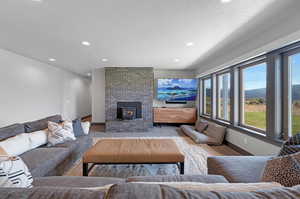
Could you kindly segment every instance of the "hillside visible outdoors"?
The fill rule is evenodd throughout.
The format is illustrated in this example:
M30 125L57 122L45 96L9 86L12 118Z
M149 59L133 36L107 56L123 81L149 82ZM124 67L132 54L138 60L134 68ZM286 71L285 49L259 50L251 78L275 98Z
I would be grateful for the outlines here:
M261 64L246 68L242 70L243 74L244 96L245 96L244 105L244 125L250 126L264 130L266 129L266 62Z
M300 84L300 53L298 54L296 54L289 57L289 63L291 68L292 80L292 112L292 135L294 135L298 133L300 133Z

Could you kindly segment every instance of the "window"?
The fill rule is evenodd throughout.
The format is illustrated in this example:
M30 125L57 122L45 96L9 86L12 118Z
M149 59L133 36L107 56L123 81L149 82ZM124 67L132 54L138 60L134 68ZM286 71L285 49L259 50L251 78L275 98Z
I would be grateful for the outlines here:
M266 78L267 78L266 74L267 70L266 63L258 63L256 64L248 65L248 66L240 68L240 90L241 94L240 105L240 125L252 128L260 132L264 132L266 129Z
M211 78L210 78L203 80L203 106L204 104L203 109L203 113L206 115L211 115L212 111L211 110L211 101L212 101L211 99L212 95L211 82Z
M294 135L300 132L300 53L292 55L291 54L288 58L288 67L290 67L290 75L289 73L290 79L290 84L288 84L292 87L290 88L291 94L290 92L291 106L290 116L291 118L290 135Z
M217 76L218 92L217 95L217 112L218 110L217 118L223 120L230 121L230 73L224 73Z

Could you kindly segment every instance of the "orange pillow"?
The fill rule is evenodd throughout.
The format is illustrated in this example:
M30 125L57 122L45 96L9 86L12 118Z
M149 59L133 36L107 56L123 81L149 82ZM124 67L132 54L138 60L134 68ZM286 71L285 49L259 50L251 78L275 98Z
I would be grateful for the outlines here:
M0 156L8 156L7 152L1 147L0 148Z

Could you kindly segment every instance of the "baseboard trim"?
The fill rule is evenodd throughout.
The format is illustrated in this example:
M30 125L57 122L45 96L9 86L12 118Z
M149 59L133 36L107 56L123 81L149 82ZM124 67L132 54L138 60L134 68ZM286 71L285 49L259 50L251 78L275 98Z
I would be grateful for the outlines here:
M233 149L242 155L250 156L254 156L254 155L247 151L243 149L238 146L227 141L225 141L225 144L229 146L229 147Z

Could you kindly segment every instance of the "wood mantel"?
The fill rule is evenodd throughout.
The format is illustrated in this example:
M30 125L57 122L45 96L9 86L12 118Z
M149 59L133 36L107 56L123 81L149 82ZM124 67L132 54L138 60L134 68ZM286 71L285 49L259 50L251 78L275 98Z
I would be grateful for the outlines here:
M197 112L196 108L154 108L153 112L154 116L154 123L195 123L197 119Z

